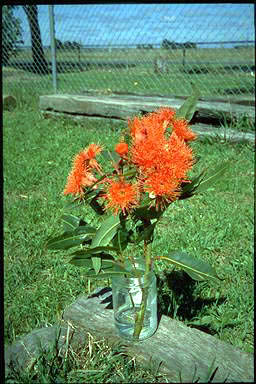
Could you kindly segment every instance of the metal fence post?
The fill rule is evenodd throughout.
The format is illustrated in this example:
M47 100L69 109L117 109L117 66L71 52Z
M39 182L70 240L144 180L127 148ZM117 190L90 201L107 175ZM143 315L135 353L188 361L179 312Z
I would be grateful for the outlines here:
M183 66L183 70L185 70L185 63L186 49L187 48L183 47L183 58L182 62Z
M57 93L57 74L56 55L56 44L55 35L54 16L54 12L53 5L49 5L48 7L49 13L50 36L51 42L51 64L52 68L53 84L54 93Z

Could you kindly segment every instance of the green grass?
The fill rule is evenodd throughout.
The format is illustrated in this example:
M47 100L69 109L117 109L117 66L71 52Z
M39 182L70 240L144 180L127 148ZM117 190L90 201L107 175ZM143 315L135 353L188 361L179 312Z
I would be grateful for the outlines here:
M183 96L191 94L191 83L195 83L200 88L201 96L220 96L225 97L242 94L246 97L252 97L254 93L254 77L247 73L239 72L218 72L218 74L211 72L205 74L189 73L185 73L181 66L175 66L172 71L167 74L156 75L151 67L141 65L127 70L114 68L110 69L99 69L96 67L84 72L63 73L59 73L57 79L57 86L58 92L67 93L75 93L82 94L88 90L95 90L104 94L110 94L113 92L130 92L134 93ZM40 90L40 94L49 94L53 93L53 88L50 75L44 76L34 75L30 73L26 73L22 76L14 73L10 78L6 78L4 87L7 93L12 94L13 90L21 85L28 85L32 90L35 87Z
M73 93L83 93L89 89L96 90L101 93L122 92L131 92L147 94L172 95L189 95L191 91L191 81L199 87L202 96L218 96L227 97L241 95L253 98L255 87L255 79L250 70L245 71L227 67L227 63L234 64L244 62L243 66L255 64L253 47L242 49L186 49L186 66L182 66L182 50L144 50L132 49L125 51L118 50L108 51L82 52L79 60L76 51L57 51L57 63L65 62L74 63L85 60L103 62L110 62L116 60L135 60L139 63L136 67L124 68L118 68L113 65L109 67L101 68L96 65L87 70L82 71L78 68L67 69L57 74L57 82L58 92ZM41 92L53 93L51 75L42 76L20 70L15 72L14 67L3 67L4 88L9 93L21 86L29 86L33 90L35 86ZM154 59L160 56L168 60L173 60L174 64L169 65L169 73L154 73ZM23 60L31 61L31 54L27 51L21 51L13 60ZM204 61L210 63L205 66ZM45 56L49 59L48 52Z
M168 382L163 375L159 374L157 365L149 362L146 367L138 364L136 359L132 358L126 354L125 349L121 344L116 345L110 348L103 338L95 339L90 335L88 335L88 341L78 351L74 351L72 347L69 345L67 354L60 353L58 348L54 346L47 352L43 352L33 365L33 369L21 372L14 368L8 376L6 380L6 384L21 383L31 384L36 382L45 383L61 383L65 384L74 383L129 383L127 382L138 383L152 382L161 383Z
M158 49L139 49L130 48L126 49L98 50L97 49L89 51L81 48L80 55L78 50L67 49L63 50L57 50L56 58L60 61L69 60L78 61L94 59L105 60L121 59L138 60L153 59L161 55L173 60L178 60L182 61L183 57L183 50L181 49L174 50ZM254 60L254 46L249 47L244 47L243 49L227 48L208 48L186 49L186 60L194 60L215 61L221 63L225 62L250 61ZM32 60L32 53L31 49L19 50L16 55L12 57L11 61L22 60ZM51 60L51 49L45 49L44 51L47 60Z
M74 154L91 142L103 143L105 147L111 149L119 137L121 129L108 123L96 122L76 123L61 119L45 119L39 114L34 95L30 99L27 93L26 105L21 95L19 107L12 112L5 112L3 118L4 220L4 291L5 343L12 343L19 337L34 329L57 323L61 318L64 309L82 293L87 293L107 282L88 280L84 277L84 270L68 264L69 258L65 253L46 251L45 238L62 233L60 218L65 211L66 198L62 194ZM164 271L161 262L157 267L159 302L162 313L210 333L216 337L248 352L253 352L253 194L254 156L252 147L248 145L233 145L212 140L203 142L199 141L193 143L194 151L203 159L195 166L198 171L206 166L212 167L222 160L232 158L233 162L224 179L211 191L188 200L174 203L165 214L157 230L153 250L157 254L166 254L173 249L181 249L212 264L224 281L219 283L195 283L183 273L170 267ZM85 215L87 220L94 220L92 213L86 210L80 213Z

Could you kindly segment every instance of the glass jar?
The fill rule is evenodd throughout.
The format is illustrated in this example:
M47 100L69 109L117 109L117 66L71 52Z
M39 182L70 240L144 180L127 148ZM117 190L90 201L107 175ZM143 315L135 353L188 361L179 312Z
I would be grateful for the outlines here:
M137 278L127 278L123 276L112 278L112 292L114 315L115 326L120 336L126 339L133 340L143 340L153 335L157 328L157 298L156 277L153 272L149 272L146 280L144 276ZM137 330L139 320L142 326L138 337L134 336L135 326Z

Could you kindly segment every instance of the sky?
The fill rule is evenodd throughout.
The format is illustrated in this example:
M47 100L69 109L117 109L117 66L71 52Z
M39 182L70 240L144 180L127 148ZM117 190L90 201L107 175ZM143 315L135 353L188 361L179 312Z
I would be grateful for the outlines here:
M139 3L133 4L116 4L54 5L55 37L63 42L68 41L76 41L86 46L91 45L114 45L160 44L165 39L177 42L217 42L255 40L254 23L254 3L240 4L234 3L178 4L158 4L143 4ZM49 5L38 5L41 34L44 46L50 45L49 10ZM25 13L21 6L17 6L14 13L22 22L24 45L31 45L29 26ZM226 47L239 44L228 44ZM211 46L206 43L205 47Z

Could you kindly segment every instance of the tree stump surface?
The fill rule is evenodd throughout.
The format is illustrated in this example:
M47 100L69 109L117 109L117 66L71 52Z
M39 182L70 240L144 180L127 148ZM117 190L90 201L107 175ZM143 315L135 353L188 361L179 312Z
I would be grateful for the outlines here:
M139 114L151 112L160 107L166 106L177 109L183 104L184 100L180 97L141 96L131 95L77 95L59 94L57 95L46 95L40 96L39 107L41 111L46 117L57 116L63 116L70 117L77 120L82 119L89 119L91 120L104 119L108 121L123 123L127 124L127 120ZM250 100L237 100L232 103L211 99L207 100L203 99L197 103L197 109L191 124L194 131L201 137L216 137L233 142L255 142L255 136L253 132L240 132L230 129L221 128L221 122L228 121L232 121L232 119L238 119L246 115L253 123L255 120L255 110ZM214 127L219 124L218 128Z
M212 382L240 382L245 383L254 381L254 362L253 355L242 351L210 335L196 329L187 327L181 322L174 320L163 315L160 320L158 329L154 335L146 340L134 343L123 340L118 335L114 326L111 290L110 288L99 288L95 293L88 296L81 296L64 311L62 324L35 330L10 346L5 348L5 362L6 374L9 370L11 362L20 369L31 367L42 350L47 350L57 342L58 348L64 351L68 344L75 350L85 344L89 334L96 338L105 338L110 346L120 342L130 356L136 356L137 360L143 364L149 364L150 361L159 366L159 373L166 375L168 381L174 383L185 382L189 383L197 381L206 382L209 378L209 374L214 373Z

